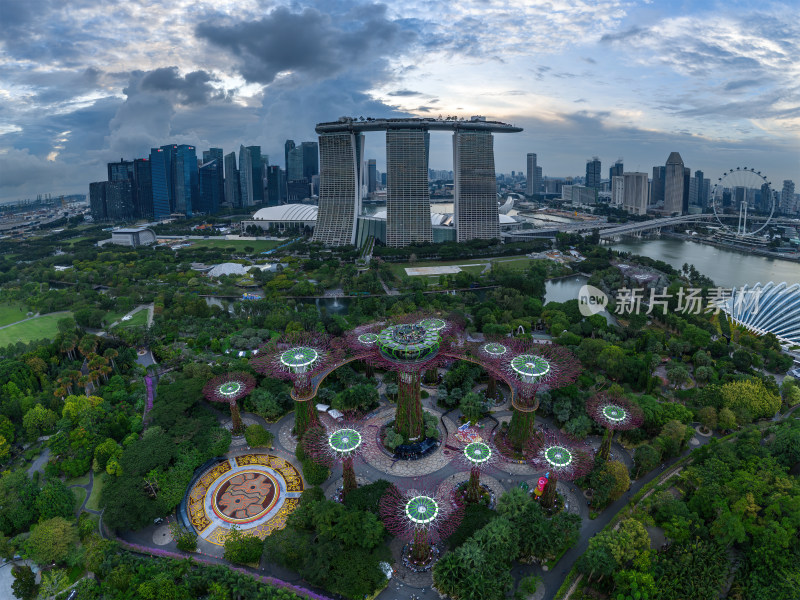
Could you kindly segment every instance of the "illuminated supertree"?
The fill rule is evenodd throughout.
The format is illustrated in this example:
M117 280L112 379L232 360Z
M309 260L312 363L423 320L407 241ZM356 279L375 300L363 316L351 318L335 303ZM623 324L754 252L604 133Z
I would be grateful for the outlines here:
M353 331L348 337L347 344L364 362L397 372L398 388L395 428L405 439L412 441L424 438L424 421L420 393L421 373L427 369L434 369L443 361L451 360L452 356L442 356L443 350L452 355L456 346L457 332L461 329L458 322L437 317L417 315L407 315L390 324L382 323Z
M558 479L572 481L589 473L594 465L591 451L587 445L561 433L549 431L537 431L531 439L530 444L530 463L534 468L547 470L547 483L541 498L542 505L547 508L553 508L556 497L556 487Z
M226 403L230 406L233 432L239 434L243 429L243 425L239 411L237 401L246 396L254 389L256 383L254 378L249 374L240 372L232 372L212 379L203 387L203 393L206 399L212 402Z
M319 419L313 402L319 383L325 374L336 366L342 353L339 347L331 344L327 336L306 333L289 335L278 341L274 348L264 347L260 356L251 360L251 365L258 373L293 382L293 389L291 395L295 403L295 418L294 433L299 441L310 427L319 425Z
M480 440L467 442L455 456L456 460L470 468L470 476L464 491L464 499L467 504L478 503L481 499L482 495L480 479L481 473L486 471L495 466L498 459L498 452L491 442Z
M433 492L414 487L402 488L392 485L385 492L380 501L380 514L386 528L391 534L410 542L409 552L403 557L410 562L412 567L419 569L428 569L432 563L434 556L433 546L453 533L463 519L464 505L459 500L451 486L443 485Z
M515 388L512 401L512 416L506 436L511 445L516 452L522 452L534 429L535 423L535 412L539 404L537 395L540 390L551 390L571 384L576 380L580 372L580 364L576 357L566 348L550 344L534 344L525 341L509 339L507 344L495 342L484 345L481 350L484 360L503 373L503 378Z
M644 414L638 405L624 397L611 395L601 392L586 400L586 411L592 419L605 428L603 439L598 455L606 461L609 457L611 445L614 434L617 430L626 431L640 427L644 421Z
M365 449L365 436L358 423L349 422L326 428L321 426L312 428L306 431L303 441L305 451L317 462L330 468L339 461L342 465L343 485L341 499L343 500L348 493L357 488L354 466L354 459L362 454Z

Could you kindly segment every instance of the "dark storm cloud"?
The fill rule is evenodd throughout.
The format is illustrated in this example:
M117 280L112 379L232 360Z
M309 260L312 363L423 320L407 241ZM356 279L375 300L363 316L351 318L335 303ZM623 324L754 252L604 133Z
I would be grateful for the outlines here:
M277 7L262 19L219 24L219 18L199 23L195 29L197 36L229 52L236 57L240 72L247 81L268 84L272 83L278 74L290 72L315 77L331 77L360 64L382 57L393 56L416 39L417 33L405 24L388 19L386 5L376 4L359 13L363 20L336 20L312 8L306 8L300 12L292 12L288 7Z
M174 93L179 101L184 104L205 104L213 100L220 100L225 98L225 93L210 84L218 80L207 72L200 70L181 76L177 67L173 66L156 69L145 74L139 83L140 89L144 91L163 92Z

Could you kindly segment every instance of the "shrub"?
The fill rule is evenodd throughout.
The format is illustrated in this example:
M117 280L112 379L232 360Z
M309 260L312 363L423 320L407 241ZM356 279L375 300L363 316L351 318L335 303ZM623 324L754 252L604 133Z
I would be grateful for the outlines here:
M312 486L318 486L327 480L330 475L330 470L327 466L319 464L309 459L307 459L302 462L303 476L307 483Z
M402 435L397 432L392 428L387 428L385 432L384 443L387 448L393 451L399 445L404 441Z
M256 563L260 560L263 549L263 542L257 537L243 534L236 526L233 526L230 531L226 539L224 547L224 558L229 561L241 564L249 564Z
M267 430L262 426L258 424L252 424L247 427L245 431L245 438L247 443L251 448L258 447L268 447L272 446L274 437L273 433Z
M343 504L350 509L370 512L379 516L379 509L380 499L391 485L389 482L383 479L380 479L372 483L360 487L350 492L346 497Z

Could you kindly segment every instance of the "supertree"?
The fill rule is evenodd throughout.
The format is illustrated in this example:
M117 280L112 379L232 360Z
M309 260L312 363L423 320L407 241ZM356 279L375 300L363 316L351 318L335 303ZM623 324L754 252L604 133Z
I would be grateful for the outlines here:
M478 439L480 440L470 441L464 444L460 450L455 456L456 461L470 468L470 476L464 491L464 499L466 503L471 504L479 502L482 496L480 479L481 473L485 472L496 465L498 458L498 454L497 450L491 442Z
M330 468L339 461L342 465L343 486L341 499L343 500L347 494L357 488L354 466L354 459L362 454L365 449L365 436L358 422L345 422L328 428L321 426L308 429L303 439L304 449L315 461Z
M563 347L550 344L534 344L529 341L513 339L485 343L473 351L479 361L489 372L506 381L512 388L512 416L506 436L507 440L516 452L523 452L526 444L533 433L535 424L535 412L539 405L538 392L563 387L575 381L580 372L580 363L570 351Z
M640 427L644 420L643 412L638 405L622 396L611 395L601 391L588 399L586 403L586 411L593 420L605 428L603 439L598 455L604 460L608 460L612 441L614 434L617 430L626 431Z
M442 485L434 492L414 487L399 487L393 484L386 491L380 501L380 512L384 525L391 534L410 542L410 550L406 557L415 568L430 568L434 555L432 546L451 535L463 519L464 505L457 497L452 486Z
M327 373L336 368L342 355L340 347L331 343L330 339L325 335L304 333L288 335L279 340L274 347L268 346L262 349L261 355L251 360L251 365L257 372L273 377L290 381L294 384L291 395L295 403L295 417L294 434L300 441L309 428L321 424L313 403L319 383Z
M548 430L536 432L530 441L530 463L534 468L547 470L547 483L541 498L542 505L547 508L553 508L556 496L556 487L558 479L572 481L589 473L593 466L592 453L588 446L570 437L560 433Z
M347 338L348 345L364 362L397 372L398 388L395 428L406 439L412 441L424 437L424 421L420 393L421 372L435 368L442 362L450 360L457 347L457 335L461 324L456 320L415 314L402 317L392 324L380 323L353 331Z
M203 393L206 399L212 402L226 403L230 406L233 433L242 433L243 425L239 411L237 401L246 396L254 389L256 383L254 378L249 374L240 372L233 372L213 378L203 387Z

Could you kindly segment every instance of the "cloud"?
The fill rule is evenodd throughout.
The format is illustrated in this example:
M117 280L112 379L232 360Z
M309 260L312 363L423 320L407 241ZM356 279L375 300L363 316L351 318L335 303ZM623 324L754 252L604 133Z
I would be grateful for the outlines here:
M400 21L388 18L386 5L373 4L360 13L361 21L353 18L335 19L311 7L295 13L288 7L279 6L260 19L235 21L226 18L222 23L216 18L199 23L194 30L199 37L228 52L235 58L239 70L247 81L270 85L279 75L332 78L353 66L397 55L416 40L417 32Z
M180 76L177 66L156 69L144 75L139 82L140 90L149 91L175 93L180 102L187 104L205 104L213 100L225 99L225 93L210 84L219 80L205 71L199 70Z
M389 92L388 93L389 96L407 97L414 96L419 96L424 95L420 92L414 91L413 90L401 89L402 90L397 90Z

